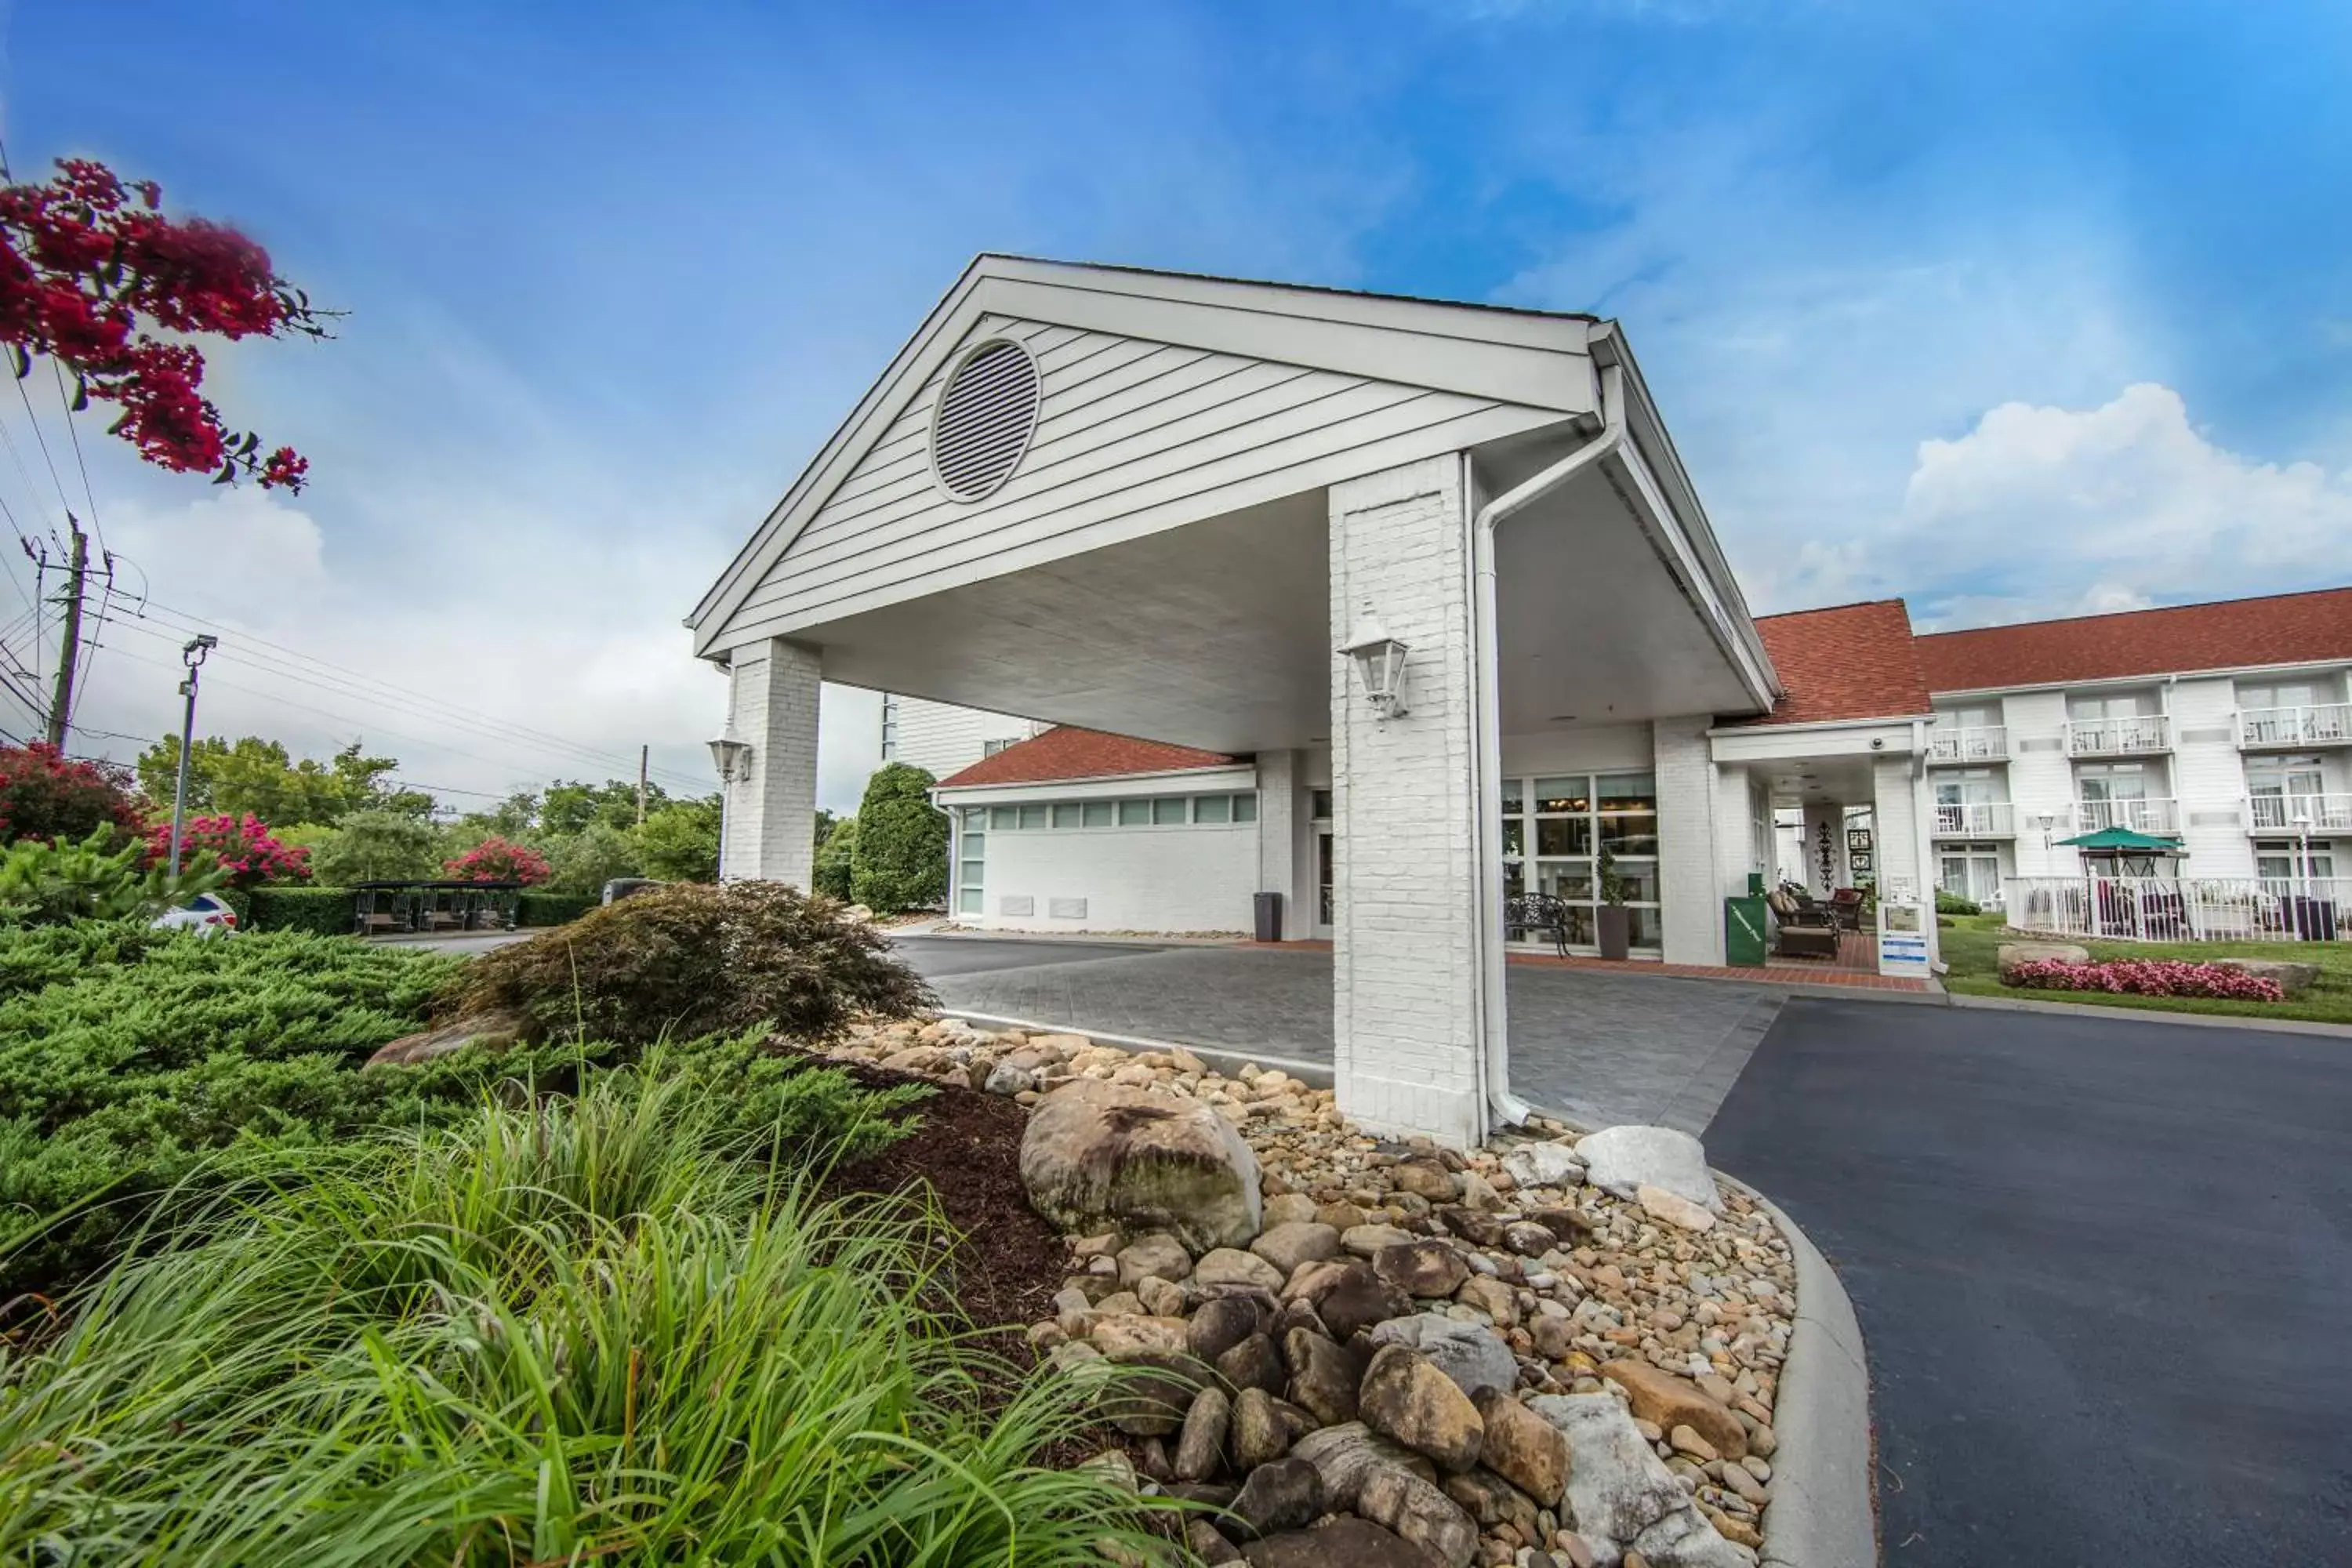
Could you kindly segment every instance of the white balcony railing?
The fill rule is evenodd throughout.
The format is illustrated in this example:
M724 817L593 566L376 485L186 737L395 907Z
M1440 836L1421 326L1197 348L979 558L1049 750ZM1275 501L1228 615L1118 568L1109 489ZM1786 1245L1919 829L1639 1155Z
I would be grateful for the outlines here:
M2002 761L2008 757L2008 744L2004 725L1946 728L1939 723L1930 729L1928 739L1928 760L1932 763L1964 763Z
M2169 725L2167 714L2152 714L2071 721L2064 725L2068 755L2081 758L2162 752L2169 748Z
M2076 833L2087 833L2119 827L2147 834L2168 834L2177 831L2179 819L2176 803L2172 799L2136 797L2096 801L2077 801L2075 807Z
M2336 834L2352 832L2352 794L2281 794L2252 795L2245 803L2249 832L2289 834L2301 832Z
M1943 838L2010 837L2014 836L2012 802L1964 802L1936 804L1933 836Z
M2240 744L2244 747L2299 747L2352 744L2352 704L2336 703L2248 709L2240 711Z
M2208 879L2073 877L2007 879L2004 889L2004 912L2011 926L2022 931L2068 937L2171 942L2239 941L2290 942L2336 941L2352 938L2352 879Z

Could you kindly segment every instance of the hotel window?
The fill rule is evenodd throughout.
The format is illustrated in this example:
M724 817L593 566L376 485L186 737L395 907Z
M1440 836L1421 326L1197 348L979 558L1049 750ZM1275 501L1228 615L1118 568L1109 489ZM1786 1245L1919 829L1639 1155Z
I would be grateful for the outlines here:
M1596 862L1601 848L1608 848L1624 887L1635 948L1656 950L1662 941L1657 853L1659 830L1654 775L1646 772L1507 779L1502 783L1506 896L1530 891L1557 895L1567 906L1570 945L1597 946L1594 912L1601 901Z
M985 808L973 807L961 810L957 854L957 911L961 914L980 914L984 912L984 857L988 812Z

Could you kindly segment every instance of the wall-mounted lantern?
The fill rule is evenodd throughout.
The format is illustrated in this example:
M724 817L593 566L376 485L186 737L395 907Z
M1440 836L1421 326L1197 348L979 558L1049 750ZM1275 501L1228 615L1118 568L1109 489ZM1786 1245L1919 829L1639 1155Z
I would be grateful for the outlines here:
M752 750L751 744L738 738L730 725L726 732L708 743L713 763L723 784L731 784L740 776L747 776Z
M1406 644L1389 635L1368 608L1357 623L1349 642L1338 650L1354 663L1371 705L1383 720L1406 713Z

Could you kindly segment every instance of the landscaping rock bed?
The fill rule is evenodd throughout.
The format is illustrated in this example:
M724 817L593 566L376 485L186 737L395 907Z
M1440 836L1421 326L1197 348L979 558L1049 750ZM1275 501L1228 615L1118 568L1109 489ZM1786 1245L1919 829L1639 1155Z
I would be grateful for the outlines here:
M1795 1274L1787 1244L1752 1200L1713 1181L1696 1142L1662 1129L1615 1130L1586 1147L1566 1125L1542 1121L1472 1154L1368 1137L1339 1116L1329 1092L1253 1066L1227 1077L1184 1051L1129 1053L1068 1034L984 1030L948 1019L858 1028L833 1054L1029 1107L1074 1082L1099 1083L1034 1123L1064 1156L1046 1200L1078 1233L1055 1242L1067 1270L1027 1332L1036 1349L1066 1365L1106 1370L1104 1407L1142 1485L1214 1504L1224 1512L1191 1522L1187 1542L1203 1562L1294 1565L1492 1564L1717 1568L1753 1563L1771 1498L1774 1397L1793 1327ZM1174 1222L1164 1181L1141 1179L1179 1126L1186 1180L1215 1200L1206 1226ZM1235 1220L1236 1184L1254 1175L1260 1197L1254 1225ZM1203 1106L1239 1137L1231 1147L1197 1121ZM1091 1141L1084 1183L1070 1179L1068 1152Z

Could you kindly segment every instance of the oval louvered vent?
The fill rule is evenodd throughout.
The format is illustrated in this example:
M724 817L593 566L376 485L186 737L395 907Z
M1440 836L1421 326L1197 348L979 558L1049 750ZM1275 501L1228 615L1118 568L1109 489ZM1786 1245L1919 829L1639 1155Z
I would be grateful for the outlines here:
M950 496L971 502L992 494L1008 479L1023 458L1036 426L1041 384L1035 364L1023 345L1008 340L996 340L980 345L966 355L951 374L939 399L932 424L931 454L937 479Z

